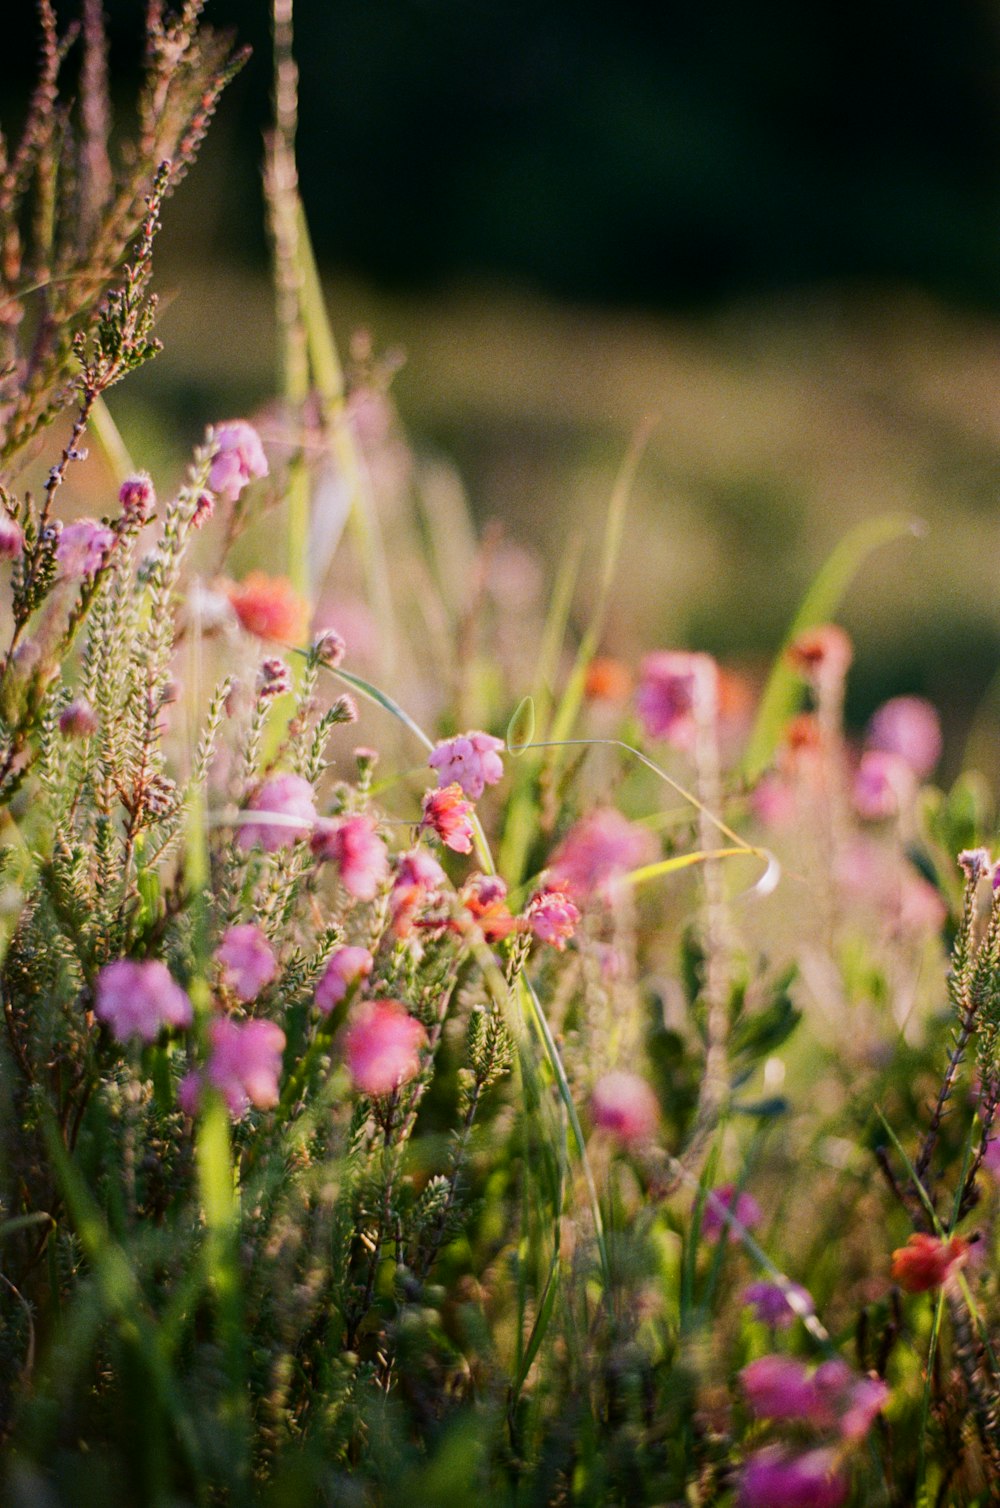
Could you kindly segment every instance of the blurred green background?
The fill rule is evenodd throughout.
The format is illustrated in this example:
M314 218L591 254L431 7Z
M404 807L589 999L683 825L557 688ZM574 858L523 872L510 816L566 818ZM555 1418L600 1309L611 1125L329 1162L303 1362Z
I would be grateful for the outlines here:
M620 590L606 648L632 657L644 645L699 644L753 669L767 659L823 555L854 521L898 509L927 522L923 539L892 546L869 565L844 607L859 650L849 712L859 723L882 696L906 689L929 693L945 710L953 768L972 729L978 762L998 772L992 687L1000 641L998 484L1000 473L1000 6L985 1L838 3L595 4L590 0L296 0L302 188L343 344L358 324L408 355L394 392L418 449L454 458L478 519L501 518L511 535L553 561L572 527L591 536L632 430L648 414L657 424L637 483ZM137 454L168 469L207 419L251 409L274 389L275 347L258 168L269 107L268 7L263 0L210 0L207 17L255 46L254 58L226 96L197 168L168 212L160 260L165 354L116 397L113 407ZM32 0L11 0L1 72L5 116L16 115L30 76L35 30ZM141 34L142 0L108 0L116 84L126 110Z

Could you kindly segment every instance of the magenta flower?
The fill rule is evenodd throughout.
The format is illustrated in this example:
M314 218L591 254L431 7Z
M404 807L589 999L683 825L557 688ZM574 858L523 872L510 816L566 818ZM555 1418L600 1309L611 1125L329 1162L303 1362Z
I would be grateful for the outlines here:
M567 887L573 895L584 898L609 896L620 879L631 870L651 860L653 852L653 839L646 830L631 823L613 807L597 809L578 821L568 832L552 857L550 868L555 882Z
M420 1052L427 1044L427 1034L421 1023L398 1000L380 1000L367 1003L357 1014L346 1035L344 1048L346 1064L356 1089L370 1096L389 1094L414 1078L420 1072Z
M273 656L262 661L257 678L256 689L258 698L262 701L275 699L290 692L293 687L293 679L291 670L285 661L279 657Z
M611 1134L627 1147L650 1140L656 1132L660 1116L660 1109L656 1095L646 1080L631 1072L616 1070L602 1076L595 1085L590 1102L590 1112L594 1126Z
M308 835L317 820L312 787L303 777L290 773L282 773L266 780L252 795L248 804L249 810L262 814L263 821L244 823L239 827L236 840L238 848L248 850L258 846L271 853L292 845Z
M149 517L156 504L155 490L151 479L147 473L141 472L127 478L122 482L118 496L119 503L126 518L144 523Z
M97 730L98 724L97 715L89 703L83 698L76 698L65 707L59 717L59 729L63 736L69 738L89 737Z
M690 751L694 746L699 724L716 718L718 703L718 667L710 656L699 653L661 651L646 656L640 665L640 682L635 695L636 709L647 737L664 740L679 749Z
M503 741L476 729L449 740L440 742L429 757L428 764L438 772L439 785L444 788L456 782L468 798L475 801L482 796L485 786L495 784L503 778L503 766L498 751L503 748Z
M806 1289L796 1284L789 1284L787 1289L776 1283L761 1281L749 1284L742 1294L743 1303L753 1309L755 1319L776 1329L785 1329L791 1326L797 1316L815 1312L811 1296ZM795 1309L789 1301L790 1294L799 1301Z
M388 876L389 866L386 846L376 833L374 821L365 814L336 819L321 819L316 825L312 840L312 850L317 859L334 863L338 868L341 884L356 900L369 901L373 899Z
M427 899L447 883L447 876L435 858L423 849L417 848L398 857L391 895L392 926L397 937L404 937L410 931L414 915Z
M837 1453L831 1448L820 1448L796 1455L781 1447L769 1447L749 1457L741 1470L739 1481L738 1508L839 1508L848 1497L849 1482L839 1470Z
M252 923L229 926L213 955L222 967L223 983L242 1001L249 1002L255 999L264 987L272 981L277 971L277 960L270 943L259 927Z
M868 820L880 820L896 815L911 802L916 790L916 778L910 765L898 755L877 750L868 750L862 756L853 784L854 805L860 816Z
M939 716L933 705L925 699L917 696L901 696L890 699L876 710L868 726L867 743L872 748L897 755L909 765L918 779L926 779L937 765L942 749L942 734Z
M774 1354L763 1356L746 1366L740 1374L740 1382L749 1407L758 1419L796 1421L823 1427L832 1423L831 1412L823 1391L803 1363L794 1358ZM833 1366L843 1365L834 1361Z
M358 946L342 946L333 953L317 986L315 998L317 1007L322 1014L327 1015L345 998L352 986L371 973L374 961L371 954L366 948Z
M211 438L214 445L214 453L208 478L208 488L224 499L235 503L246 485L254 479L268 475L268 465L259 436L254 428L244 420L234 420L223 424L213 430Z
M65 525L62 529L56 546L55 557L64 577L71 579L91 578L101 567L115 540L115 534L110 528L103 526L88 517Z
M751 1230L760 1224L762 1213L756 1200L746 1192L737 1192L734 1185L726 1184L710 1191L712 1197L706 1200L703 1212L701 1234L706 1241L716 1241L722 1234L725 1228L728 1232L728 1240L732 1243L739 1242L740 1236L725 1220L718 1206L722 1205L744 1228Z
M192 1003L184 990L175 982L165 964L157 960L141 961L122 959L102 967L97 977L95 1015L107 1025L116 1039L123 1042L135 1037L147 1042L154 1041L164 1026L185 1027L191 1024L193 1017Z
M841 1437L851 1441L863 1439L869 1432L878 1414L882 1412L890 1396L890 1389L882 1379L871 1377L862 1377L853 1382L842 1402L842 1413L839 1426Z
M286 1041L284 1032L272 1022L257 1019L240 1023L228 1017L218 1017L209 1024L208 1034L210 1049L203 1080L220 1092L232 1117L238 1120L252 1105L260 1109L273 1108L278 1102L282 1055ZM190 1089L185 1095L190 1104Z
M4 511L0 509L0 558L11 559L19 559L23 552L23 534L20 525Z
M318 633L313 642L313 652L318 662L331 669L337 668L342 662L346 653L347 647L344 639L336 629L326 628Z
M431 830L444 845L456 852L466 854L472 851L474 834L472 805L463 795L462 788L456 781L436 790L429 791L423 796L421 830Z
M580 912L569 898L564 887L549 883L532 896L525 913L526 920L532 933L538 940L564 951L567 941L572 938L580 918Z

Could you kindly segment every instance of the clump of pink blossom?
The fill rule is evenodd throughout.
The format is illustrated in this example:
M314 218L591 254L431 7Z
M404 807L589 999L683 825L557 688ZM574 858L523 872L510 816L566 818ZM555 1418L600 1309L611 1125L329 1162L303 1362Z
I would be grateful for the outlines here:
M123 959L104 966L98 974L95 995L95 1015L109 1027L116 1039L123 1042L137 1037L147 1042L154 1041L163 1027L187 1027L193 1020L192 1004L187 994L175 981L164 963L157 960L138 961Z
M718 666L707 654L676 651L659 651L646 656L640 665L640 680L635 697L636 709L646 736L653 739L662 739L678 749L690 751L694 746L700 724L714 720L718 710Z
M64 577L71 579L82 579L92 577L102 566L115 541L114 531L87 517L64 525L60 533L54 556Z
M373 819L363 813L343 818L321 819L316 825L312 839L312 851L318 860L332 863L337 867L340 880L346 890L357 900L372 901L389 875L389 861L386 846L377 833Z
M344 1049L345 1061L355 1088L367 1095L378 1096L389 1094L414 1078L420 1072L420 1053L427 1044L427 1034L422 1024L398 1000L379 1000L366 1003L356 1015L345 1037Z
M317 819L312 786L302 777L292 773L283 773L268 778L255 790L248 803L249 810L269 820L245 822L238 828L237 845L245 851L259 846L268 852L276 852L308 836Z
M654 848L652 836L644 829L630 822L613 807L602 807L595 810L579 820L568 832L552 856L550 868L553 879L579 898L608 897L624 875L652 859Z
M224 984L244 1002L252 1001L275 977L278 965L272 946L260 928L252 923L232 925L225 932L214 956L221 966Z
M416 848L400 856L397 861L390 902L393 929L397 937L405 937L410 931L415 913L448 881L445 873L436 860L422 848Z
M257 431L247 421L235 420L224 423L213 430L211 438L214 451L208 478L208 487L223 500L235 502L245 487L253 480L268 475L268 463Z
M335 949L317 985L315 1000L317 1007L322 1014L327 1015L345 998L352 987L371 973L374 961L370 952L365 947L348 945Z
M866 820L878 821L897 815L909 806L916 792L916 778L910 765L898 755L874 749L863 754L853 781L853 801L858 814Z
M0 558L13 560L20 558L23 552L23 533L19 524L5 511L0 508Z
M445 846L456 852L466 854L472 851L474 835L473 808L470 802L464 797L462 788L456 781L435 790L429 791L423 796L421 830L433 832Z
M856 1441L864 1438L889 1398L889 1388L880 1378L857 1375L840 1357L825 1361L812 1371L801 1360L773 1354L759 1357L740 1372L740 1383L750 1409L758 1419L799 1423L818 1430L837 1433L843 1440Z
M548 944L563 952L567 942L572 938L580 919L580 912L568 895L564 885L549 883L532 896L525 912L525 919L533 935L540 941Z
M942 748L941 722L935 707L927 699L916 696L900 696L891 699L876 710L869 723L867 737L869 747L899 756L907 763L919 779L926 779L932 772L940 759Z
M118 499L124 515L127 519L142 523L146 522L156 505L156 496L152 481L147 472L140 472L126 478L119 488Z
M188 1074L179 1087L179 1097L183 1108L190 1114L195 1113L203 1084L208 1084L222 1095L231 1116L238 1120L253 1106L259 1109L271 1109L278 1103L282 1056L286 1041L284 1032L274 1022L258 1019L241 1023L226 1017L217 1017L208 1027L209 1054L202 1074Z
M650 1084L639 1075L623 1070L614 1070L602 1076L595 1085L590 1099L590 1113L594 1126L609 1133L627 1147L649 1141L655 1134L660 1120L660 1110L657 1098Z
M429 757L428 764L437 771L440 787L446 787L456 782L467 797L474 801L481 797L486 786L495 784L503 778L503 765L498 751L504 747L502 740L477 729L438 744Z
M840 1508L848 1496L849 1482L841 1470L839 1454L831 1447L822 1447L795 1454L784 1447L772 1446L750 1455L739 1474L738 1508Z
M740 1238L739 1234L725 1218L720 1205L745 1229L751 1230L761 1223L762 1212L755 1198L745 1191L737 1191L733 1184L727 1184L710 1190L704 1206L701 1227L702 1238L708 1241L718 1240L725 1231L730 1242L735 1244Z
M60 713L58 727L63 736L67 738L82 738L91 736L97 730L98 724L97 716L91 705L84 698L75 698Z

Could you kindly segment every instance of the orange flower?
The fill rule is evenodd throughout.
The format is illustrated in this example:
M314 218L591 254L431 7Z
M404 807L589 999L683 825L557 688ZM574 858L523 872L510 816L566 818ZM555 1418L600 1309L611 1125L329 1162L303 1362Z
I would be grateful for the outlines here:
M631 675L628 668L621 660L608 656L600 656L593 659L587 668L584 691L586 699L590 701L625 701L629 695L631 690Z
M309 618L309 608L305 601L296 594L287 578L269 576L259 571L252 571L242 582L230 584L225 588L231 604L242 626L246 631L263 639L279 641L288 644L301 644L306 636Z
M906 1292L917 1293L941 1287L966 1261L970 1244L961 1237L953 1237L948 1241L923 1233L914 1233L909 1238L906 1246L895 1250L892 1254L891 1276Z
M788 648L787 657L792 666L807 680L815 684L821 680L828 684L842 681L852 661L853 649L849 636L837 624L827 623L804 631Z

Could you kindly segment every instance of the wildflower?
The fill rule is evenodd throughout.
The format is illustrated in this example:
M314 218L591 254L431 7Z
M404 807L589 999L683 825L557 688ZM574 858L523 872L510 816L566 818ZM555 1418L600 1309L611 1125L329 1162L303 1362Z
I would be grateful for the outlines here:
M391 893L390 903L393 929L397 937L405 937L410 931L414 915L418 908L424 904L429 894L435 892L446 883L447 878L442 868L430 854L418 848L403 855L399 858Z
M590 1112L594 1126L611 1134L626 1146L647 1142L655 1134L660 1118L659 1102L651 1086L641 1076L617 1069L604 1075L596 1083L590 1101Z
M891 1273L893 1279L907 1292L918 1293L943 1287L966 1262L970 1243L957 1235L946 1240L919 1231L910 1236L905 1247L894 1250L892 1254Z
M661 651L646 656L640 665L640 683L635 696L636 709L647 737L664 740L676 748L687 751L693 749L700 722L715 719L718 707L718 669L714 660L706 654L669 651Z
M838 1457L835 1449L824 1447L795 1455L782 1447L769 1447L750 1456L742 1467L739 1479L738 1508L840 1508L848 1496L849 1482L838 1469Z
M427 1045L427 1034L422 1024L397 999L368 1002L356 1016L345 1037L345 1061L355 1087L363 1093L373 1096L389 1094L414 1078L420 1072L420 1053Z
M68 524L62 528L56 547L55 556L64 576L69 579L80 579L92 577L100 569L115 541L115 535L112 530L87 517Z
M532 896L525 913L526 920L533 935L539 940L553 946L559 951L564 951L567 941L573 936L580 919L580 912L567 895L565 887L557 884L548 884Z
M754 814L763 826L770 828L785 828L795 816L796 802L794 788L782 774L770 772L759 780L750 795L750 804Z
M839 1424L839 1431L844 1440L861 1440L868 1434L877 1415L882 1411L890 1396L890 1389L882 1379L871 1377L862 1377L853 1382L842 1400L842 1412Z
M627 666L621 661L609 656L597 656L588 665L584 686L584 695L589 702L625 702L631 688L631 677Z
M122 959L102 967L97 977L95 1015L107 1025L116 1039L123 1042L137 1036L148 1043L154 1041L164 1026L183 1027L190 1025L193 1018L193 1007L185 991L175 982L165 964L157 960L139 961Z
M804 1363L794 1358L773 1354L759 1357L740 1372L740 1383L751 1411L759 1419L795 1421L823 1425L828 1423L828 1410L824 1399Z
M343 661L346 651L346 644L342 636L334 628L327 628L319 632L313 643L313 654L317 662L331 669L337 668Z
M860 816L868 820L881 820L898 814L912 799L915 793L916 783L912 769L899 755L878 750L868 750L863 755L854 779L853 788L854 805Z
M511 913L506 903L507 886L499 876L475 873L466 881L459 893L461 903L474 919L486 942L491 944L501 940L517 928L518 921Z
M728 1230L728 1240L732 1243L739 1242L740 1235L724 1218L719 1206L723 1206L743 1228L750 1230L760 1224L762 1213L756 1200L746 1191L737 1192L734 1185L727 1184L710 1191L711 1197L705 1202L701 1228L702 1237L707 1241L715 1241L721 1236L724 1228Z
M792 643L787 652L788 660L801 676L818 688L823 685L835 685L843 681L853 659L853 650L850 638L842 628L832 622L807 629Z
M233 1119L241 1118L252 1105L260 1109L273 1108L278 1102L282 1055L286 1041L284 1032L272 1022L256 1019L241 1024L227 1017L218 1017L207 1027L210 1049L204 1073L204 1080L221 1093Z
M386 846L376 833L374 821L364 814L337 819L321 819L316 825L312 840L312 850L318 860L332 862L337 866L341 883L356 900L371 901L388 876L389 866Z
M273 852L292 845L309 834L316 821L316 815L312 787L303 777L290 773L282 773L266 780L252 795L248 804L249 810L262 814L265 820L245 823L239 827L236 841L239 848L246 850L259 846L267 852Z
M249 481L268 475L268 465L259 436L254 428L243 419L224 423L211 431L214 453L208 478L208 485L214 493L225 500L235 502Z
M125 479L119 489L118 500L126 519L140 523L146 523L156 504L155 490L151 479L147 473L141 472Z
M13 559L20 558L23 552L23 534L19 524L4 511L0 510L0 558Z
M97 715L89 703L84 698L76 698L65 707L59 717L59 730L65 738L78 738L89 737L97 730L98 724Z
M992 870L992 861L988 850L981 847L976 849L962 850L957 857L957 862L969 882L977 883L987 872Z
M252 571L241 583L229 583L226 589L229 600L244 630L262 639L297 644L305 638L309 615L308 605L295 592L287 578L270 576L260 571Z
M742 1299L745 1305L752 1308L756 1320L777 1329L784 1329L790 1327L797 1315L811 1314L815 1311L811 1296L805 1288L793 1283L786 1285L763 1281L750 1284L743 1292ZM793 1308L793 1297L797 1302Z
M440 742L429 757L428 764L438 772L439 786L445 787L456 781L466 796L475 802L482 796L485 786L495 784L503 778L503 766L498 752L503 746L503 741L476 729L449 740Z
M811 713L802 713L791 719L785 727L779 752L779 763L783 772L790 776L813 777L818 770L822 758L823 738L817 717Z
M214 954L221 966L224 984L241 1000L247 1002L254 1000L265 986L273 980L277 971L277 960L270 943L259 927L252 923L229 926Z
M293 680L290 668L280 657L269 657L262 662L257 676L257 695L260 700L272 700L292 691Z
M615 883L631 870L648 861L652 855L652 837L647 831L631 823L613 807L597 809L578 821L568 832L554 854L550 866L553 879L578 897L607 896L613 891Z
M460 853L468 853L472 850L474 833L472 804L463 797L462 788L456 781L436 790L429 791L424 795L422 805L423 814L420 829L432 831L446 847Z
M196 498L191 518L191 526L197 530L202 528L209 520L214 512L215 504L214 494L206 490L201 490Z
M869 747L899 756L906 762L919 779L926 779L938 763L942 749L942 733L938 713L929 700L916 696L899 696L888 701L875 711L868 726L867 741Z
M371 973L374 961L370 952L361 946L342 946L333 953L317 986L315 998L316 1004L321 1013L326 1015L345 998L351 987Z

